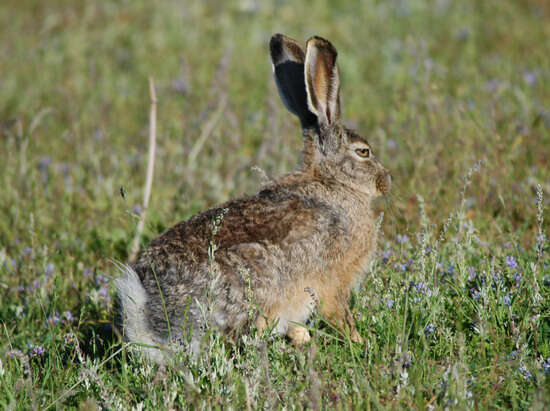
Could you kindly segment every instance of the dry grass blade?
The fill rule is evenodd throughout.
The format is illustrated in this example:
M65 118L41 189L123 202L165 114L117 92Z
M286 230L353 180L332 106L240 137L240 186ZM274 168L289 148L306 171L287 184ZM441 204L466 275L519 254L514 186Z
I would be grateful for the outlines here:
M149 146L148 163L145 187L144 191L143 212L141 213L133 243L130 256L129 261L134 261L139 250L139 242L144 229L145 222L152 186L153 178L156 147L156 113L157 101L153 77L149 77L149 88L151 104L150 109L149 136Z
M202 132L198 140L196 141L189 154L188 161L189 165L193 165L205 142L211 136L219 122L224 112L227 102L227 97L223 94L216 110L210 117L203 128L202 127Z

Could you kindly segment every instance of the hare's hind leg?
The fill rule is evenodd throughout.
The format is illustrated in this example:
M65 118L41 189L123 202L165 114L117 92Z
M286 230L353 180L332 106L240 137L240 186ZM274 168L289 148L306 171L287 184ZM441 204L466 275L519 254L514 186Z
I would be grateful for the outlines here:
M341 331L349 334L351 341L363 344L363 339L357 331L355 325L355 323L348 304L348 295L337 294L339 295L328 296L328 298L323 299L321 306L321 314Z
M309 342L311 338L309 332L305 327L295 324L289 324L285 334L291 339L292 344L299 346ZM266 329L268 325L268 320L264 315L259 315L255 323L256 328L259 335L262 335Z

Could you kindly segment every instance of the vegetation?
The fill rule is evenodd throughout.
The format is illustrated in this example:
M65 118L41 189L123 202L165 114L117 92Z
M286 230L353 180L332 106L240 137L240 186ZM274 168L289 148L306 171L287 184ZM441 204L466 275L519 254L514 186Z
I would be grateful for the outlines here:
M548 408L550 404L550 260L548 246L550 179L550 8L545 0L504 0L286 1L103 1L99 2L6 0L0 8L0 314L0 408L185 408L189 407L314 408ZM317 316L311 323L313 343L298 349L282 338L250 335L231 342L211 329L201 358L195 361L186 355L162 372L131 353L112 332L112 281L118 274L114 261L126 261L140 213L147 158L149 94L147 76L154 76L158 101L158 125L155 176L143 245L176 222L236 195L257 190L262 180L253 165L274 176L295 168L301 143L298 123L281 104L272 78L267 47L270 36L277 31L303 41L315 33L330 39L339 50L344 115L369 141L394 178L393 192L376 206L380 216L379 251L351 305L365 345L354 344Z

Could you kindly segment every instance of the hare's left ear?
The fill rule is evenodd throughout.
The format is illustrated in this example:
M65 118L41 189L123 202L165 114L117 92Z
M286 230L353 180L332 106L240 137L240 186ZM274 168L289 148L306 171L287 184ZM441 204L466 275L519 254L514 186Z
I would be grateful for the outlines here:
M308 107L306 89L304 77L304 61L305 55L299 44L294 40L282 34L274 34L270 41L270 56L272 61L274 74L275 79L279 93L284 104L289 111L299 117L304 134L308 129L317 129L317 119L315 115L309 111Z
M317 116L318 122L321 127L330 125L338 121L340 117L340 82L338 68L336 64L337 52L333 45L328 41L320 37L314 36L308 40L306 45L305 66L305 78L309 110Z

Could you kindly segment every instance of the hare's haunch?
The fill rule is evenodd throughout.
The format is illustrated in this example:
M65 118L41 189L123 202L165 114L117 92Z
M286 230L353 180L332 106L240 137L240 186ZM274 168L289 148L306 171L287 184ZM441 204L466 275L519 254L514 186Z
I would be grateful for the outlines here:
M270 41L270 51L276 84L285 107L300 118L304 137L303 160L301 170L281 177L255 195L236 199L204 212L176 225L149 244L132 266L123 266L124 273L117 281L120 321L124 336L127 340L158 347L141 349L153 360L162 362L171 348L189 340L192 351L198 353L205 326L213 326L227 333L243 331L253 322L260 332L272 325L277 333L288 335L294 344L306 343L310 337L308 331L301 326L316 308L337 327L350 333L351 340L360 342L348 304L351 288L358 282L375 248L375 223L370 204L373 198L388 193L391 186L390 174L377 160L366 140L340 123L340 81L336 62L337 52L330 42L319 37L309 39L304 50L297 42L281 34L275 34Z

